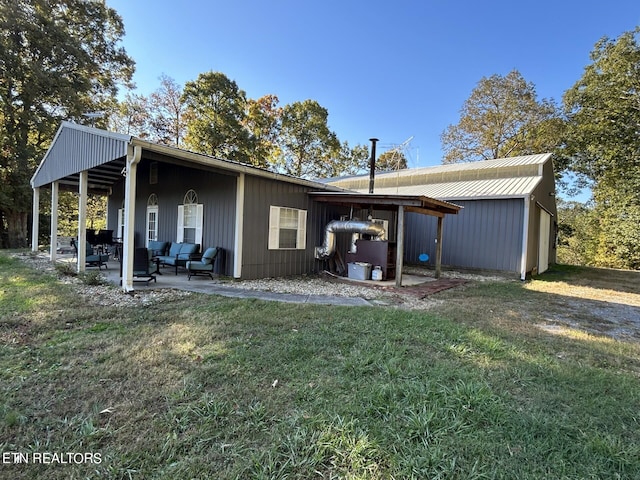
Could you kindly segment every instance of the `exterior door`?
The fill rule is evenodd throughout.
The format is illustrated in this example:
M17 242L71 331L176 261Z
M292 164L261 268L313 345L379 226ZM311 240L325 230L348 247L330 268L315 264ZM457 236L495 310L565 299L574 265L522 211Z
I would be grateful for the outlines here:
M146 229L147 233L146 238L146 247L149 241L156 241L158 237L158 205L152 206L147 206L147 214Z

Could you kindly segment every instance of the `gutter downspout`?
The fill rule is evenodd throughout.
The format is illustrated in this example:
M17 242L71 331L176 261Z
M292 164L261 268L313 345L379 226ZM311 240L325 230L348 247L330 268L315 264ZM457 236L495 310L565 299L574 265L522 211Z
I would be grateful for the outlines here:
M524 203L523 223L522 242L521 267L521 273L520 277L521 281L525 281L527 271L528 249L529 221L530 211L530 204L531 200L530 195L526 195L523 199Z
M142 147L129 145L126 161L125 196L124 221L123 250L123 254L122 287L125 292L129 292L133 291L133 271L135 210L136 190L137 166L141 159L142 151Z

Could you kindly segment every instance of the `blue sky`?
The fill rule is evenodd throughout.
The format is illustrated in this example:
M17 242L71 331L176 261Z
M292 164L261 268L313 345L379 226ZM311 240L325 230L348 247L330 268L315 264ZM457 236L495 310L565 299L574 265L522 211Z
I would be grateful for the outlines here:
M159 86L159 76L164 73L183 85L205 71L222 71L252 98L275 93L282 105L311 98L329 110L329 125L341 141L368 145L371 137L380 138L378 153L413 137L407 152L410 167L440 164L442 157L440 134L450 124L458 123L460 108L481 78L518 69L525 79L535 84L539 98L553 98L560 103L563 93L580 78L595 42L603 36L614 38L640 24L640 4L639 0L583 1L488 1L404 0L384 1L326 0L322 1L290 0L191 0L183 2L163 0L107 0L107 4L118 11L125 23L124 47L136 62L136 92L147 95Z

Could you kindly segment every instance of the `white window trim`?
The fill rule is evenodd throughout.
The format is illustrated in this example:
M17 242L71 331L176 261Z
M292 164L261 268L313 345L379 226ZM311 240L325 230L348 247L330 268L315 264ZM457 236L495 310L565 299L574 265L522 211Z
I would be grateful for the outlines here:
M308 211L289 207L270 206L269 221L269 227L268 250L306 250L306 234L307 212ZM280 216L283 209L298 211L298 220L296 234L296 244L295 248L280 248Z
M146 245L148 248L148 241L156 241L158 237L158 218L159 210L158 205L148 205L146 212ZM155 212L155 228L153 232L153 238L150 238L150 214Z
M119 208L118 211L118 229L116 237L117 238L121 241L123 241L124 235L124 208Z
M203 204L195 204L197 208L196 213L195 243L199 244L202 248L203 224ZM185 205L178 205L177 233L176 237L176 241L180 243L184 241L184 209Z

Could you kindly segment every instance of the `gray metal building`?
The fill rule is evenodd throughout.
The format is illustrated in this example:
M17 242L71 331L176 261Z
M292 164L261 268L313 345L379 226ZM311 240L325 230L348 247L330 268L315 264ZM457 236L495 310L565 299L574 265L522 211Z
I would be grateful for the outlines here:
M454 203L464 209L447 221L443 237L442 264L447 266L514 272L524 279L528 273L543 273L556 258L555 241L557 222L554 173L551 153L469 163L410 169L377 174L375 180L375 194L395 194L422 195ZM406 221L405 263L418 263L419 254L425 253L434 259L436 223L432 217L408 214ZM356 176L330 180L328 184L361 192L368 192L369 176Z
M215 266L220 274L245 279L305 274L318 269L313 250L323 236L324 227L329 220L339 215L331 205L315 202L307 193L311 191L338 191L342 189L324 184L280 174L242 164L152 143L130 136L64 122L59 129L51 145L31 181L34 193L33 250L37 249L40 190L44 188L50 191L52 202L51 236L51 258L55 259L58 193L62 188L79 194L79 225L86 225L86 203L89 192L108 196L107 226L123 244L123 289L132 290L133 248L145 245L149 240L188 241L200 244L202 250L211 246L221 247L224 253ZM78 228L78 245L84 246L86 238L85 228ZM86 252L79 248L78 269L84 269Z

